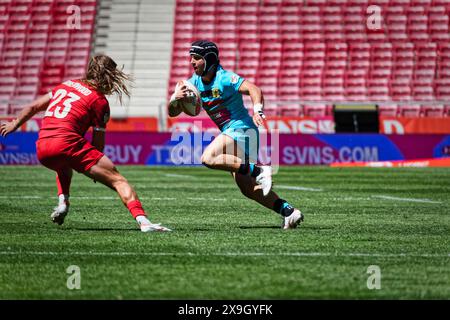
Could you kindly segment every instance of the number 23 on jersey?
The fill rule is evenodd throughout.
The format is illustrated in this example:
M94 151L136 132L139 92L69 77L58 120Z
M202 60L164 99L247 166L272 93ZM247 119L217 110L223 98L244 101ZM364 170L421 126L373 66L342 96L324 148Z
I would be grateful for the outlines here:
M56 91L53 97L53 101L49 105L45 113L44 117L54 117L62 119L66 117L70 111L72 107L72 103L81 99L79 96L72 92L68 92L64 89L60 89ZM61 107L60 102L63 102Z

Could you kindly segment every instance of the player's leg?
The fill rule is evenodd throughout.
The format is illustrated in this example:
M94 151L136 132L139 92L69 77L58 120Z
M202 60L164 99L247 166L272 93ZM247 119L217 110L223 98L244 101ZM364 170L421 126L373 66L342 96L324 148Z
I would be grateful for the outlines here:
M84 172L85 175L115 190L118 194L123 203L128 209L133 217L138 223L142 231L146 232L153 231L169 231L171 230L158 224L154 224L149 221L136 192L132 186L128 182L119 172L110 159L106 156L102 156L95 165L91 166L88 170Z
M243 152L237 141L227 134L220 134L210 143L203 153L201 158L202 164L209 168L214 169L223 170L250 176L256 179L257 184L261 185L264 195L268 194L272 186L271 173L271 168L268 166L259 166L254 163L250 163L247 158L242 156Z
M275 200L279 198L274 191L270 191L267 196L264 196L262 191L261 186L255 183L255 179L250 176L237 173L232 173L233 178L238 186L242 194L251 199L270 209L273 209L273 204Z
M72 170L67 163L67 158L64 154L65 147L64 142L57 139L45 139L45 141L38 140L36 143L37 156L42 165L56 172L56 180L58 191L58 204L54 209L50 216L52 221L60 225L63 224L65 217L69 210L69 201L70 187L72 175Z
M304 217L302 213L285 200L280 198L272 189L267 196L264 196L260 186L256 184L254 179L249 176L236 173L232 173L234 179L243 195L259 203L267 208L272 210L281 215L283 219L283 229L289 229L296 228L301 221L303 221Z
M251 175L239 173L232 173L235 181L243 194L249 198L274 211L283 217L283 228L288 229L295 228L303 219L302 213L291 205L285 200L280 198L271 188L264 190L258 180L258 177L254 180ZM245 159L245 163L249 163L249 159L258 159L259 143L258 135L256 135L251 131L247 135L247 130L243 135L242 131L236 130L230 133L236 140L238 144L238 151L237 156L242 159ZM270 177L270 184L271 182L271 175ZM258 134L257 130L254 131Z
M243 162L237 155L237 146L234 139L224 134L220 134L212 141L204 151L201 158L202 164L209 168L214 169L223 170L233 172L238 172Z
M63 224L66 215L68 214L69 210L70 203L69 199L70 195L70 188L73 171L70 167L61 167L56 170L56 180L58 191L58 205L54 209L51 215L52 221L60 225Z

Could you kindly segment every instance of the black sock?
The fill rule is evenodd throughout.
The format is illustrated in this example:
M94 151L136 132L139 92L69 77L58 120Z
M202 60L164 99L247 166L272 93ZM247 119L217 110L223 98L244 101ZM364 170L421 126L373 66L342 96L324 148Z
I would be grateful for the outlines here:
M239 168L238 173L244 175L248 174L250 167L251 166L247 163L248 164L241 164Z
M261 172L261 168L256 165L254 165L253 170L251 173L252 178L253 177L257 177Z
M294 209L286 200L279 198L274 203L274 205L273 210L277 213L281 214L281 215L286 217L293 213Z

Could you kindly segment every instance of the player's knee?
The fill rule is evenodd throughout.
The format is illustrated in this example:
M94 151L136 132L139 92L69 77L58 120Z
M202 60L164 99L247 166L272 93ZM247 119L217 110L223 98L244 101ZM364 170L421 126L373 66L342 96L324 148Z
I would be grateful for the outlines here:
M201 155L201 161L203 165L209 168L213 166L214 164L214 157L212 155L205 153Z

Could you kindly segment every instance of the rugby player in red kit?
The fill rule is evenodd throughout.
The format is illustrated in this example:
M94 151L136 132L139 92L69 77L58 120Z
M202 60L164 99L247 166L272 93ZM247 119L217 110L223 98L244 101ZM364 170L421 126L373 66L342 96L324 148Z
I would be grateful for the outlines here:
M38 112L45 111L41 129L36 144L37 156L42 165L56 172L56 179L58 191L59 203L51 215L52 222L62 225L70 207L69 196L73 169L115 190L143 232L158 231L171 231L167 228L150 222L134 189L118 171L110 159L102 153L105 142L105 131L110 113L109 105L105 95L117 94L121 102L123 94L129 96L127 85L130 79L129 75L125 74L110 57L103 55L96 55L90 59L85 77L77 80L69 80L57 86L49 93L38 98L22 110L16 120L0 125L0 134L5 137L16 130ZM93 128L92 142L87 141L84 136L89 127Z

